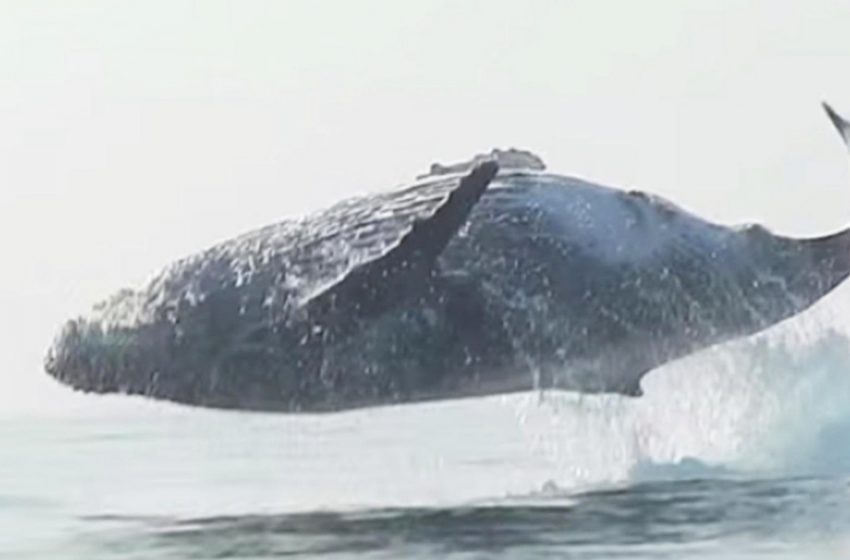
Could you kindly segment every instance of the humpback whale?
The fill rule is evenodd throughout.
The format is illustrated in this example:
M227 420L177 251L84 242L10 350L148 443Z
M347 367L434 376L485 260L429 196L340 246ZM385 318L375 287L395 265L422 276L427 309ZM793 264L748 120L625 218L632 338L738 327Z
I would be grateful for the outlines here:
M758 332L811 306L850 275L850 229L819 238L796 239L775 234L758 225L733 227L711 223L651 193L622 190L548 172L540 157L514 149L492 152L455 165L438 165L405 188L342 201L318 213L262 228L170 265L138 290L123 290L62 327L45 358L45 370L58 380L84 392L137 394L199 406L287 412L322 412L395 403L487 395L543 388L640 396L642 376L657 366L714 344ZM828 115L847 143L850 125L826 105Z

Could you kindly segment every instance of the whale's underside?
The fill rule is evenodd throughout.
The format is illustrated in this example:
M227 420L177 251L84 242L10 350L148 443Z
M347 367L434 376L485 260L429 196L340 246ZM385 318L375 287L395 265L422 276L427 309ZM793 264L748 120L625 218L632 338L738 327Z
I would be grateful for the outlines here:
M49 351L45 369L57 379L86 391L132 393L204 406L287 411L325 411L391 403L481 395L542 388L641 395L640 380L651 369L699 349L761 330L810 306L850 275L850 231L804 240L775 235L760 226L730 227L713 224L644 192L620 190L546 172L540 159L522 151L495 152L465 164L432 167L432 172L404 189L345 201L317 214L258 230L171 265L139 291L125 290L95 308L91 315L68 322Z

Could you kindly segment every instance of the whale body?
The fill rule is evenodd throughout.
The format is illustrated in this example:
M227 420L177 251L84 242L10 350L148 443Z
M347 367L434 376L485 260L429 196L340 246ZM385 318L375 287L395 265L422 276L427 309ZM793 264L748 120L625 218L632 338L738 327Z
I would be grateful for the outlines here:
M850 229L819 238L797 239L776 235L758 225L732 227L711 223L657 196L638 191L626 191L547 172L541 160L527 151L495 151L462 164L435 167L406 188L344 201L316 214L260 229L168 266L140 290L124 290L97 306L89 315L71 320L60 331L44 360L47 373L84 392L140 394L200 406L288 412L321 412L393 403L487 395L534 389L555 389L640 396L640 378L657 366L709 346L757 332L806 309L850 275ZM848 124L828 108L832 121L847 138Z

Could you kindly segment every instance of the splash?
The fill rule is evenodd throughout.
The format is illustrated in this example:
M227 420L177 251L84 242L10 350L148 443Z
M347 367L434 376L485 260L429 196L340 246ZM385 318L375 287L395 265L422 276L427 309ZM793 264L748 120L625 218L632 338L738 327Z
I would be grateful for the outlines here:
M850 334L850 323L842 320L850 307L850 290L842 289L808 312L756 336L717 346L658 369L644 379L645 396L639 399L550 393L513 402L521 426L533 450L557 466L557 488L571 489L648 479L707 478L730 476L840 475L850 472Z

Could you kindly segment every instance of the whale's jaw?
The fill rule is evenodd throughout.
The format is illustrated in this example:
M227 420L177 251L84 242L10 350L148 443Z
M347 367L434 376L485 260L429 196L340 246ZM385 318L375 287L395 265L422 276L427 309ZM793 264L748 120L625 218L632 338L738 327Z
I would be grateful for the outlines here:
M77 319L65 323L44 358L44 368L47 373L62 383L84 392L137 394L155 397L167 395L174 400L192 401L193 397L190 393L188 385L175 383L179 378L166 371L168 361L172 355L172 337L163 326L158 324L129 327L106 326L95 320Z

